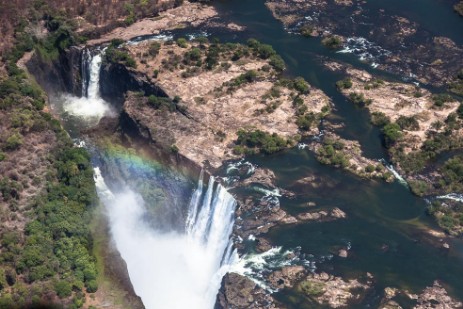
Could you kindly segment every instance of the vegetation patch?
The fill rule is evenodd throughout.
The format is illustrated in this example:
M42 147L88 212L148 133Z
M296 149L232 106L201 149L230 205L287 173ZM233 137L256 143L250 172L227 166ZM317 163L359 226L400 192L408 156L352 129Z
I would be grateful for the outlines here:
M237 133L238 137L235 143L236 145L233 150L235 154L241 155L244 154L254 154L260 152L266 154L270 154L281 151L288 146L290 142L279 136L275 133L271 134L260 130L239 130Z
M332 35L332 36L325 37L322 41L322 44L326 47L330 49L336 50L341 48L343 44L343 40L342 37L336 35Z

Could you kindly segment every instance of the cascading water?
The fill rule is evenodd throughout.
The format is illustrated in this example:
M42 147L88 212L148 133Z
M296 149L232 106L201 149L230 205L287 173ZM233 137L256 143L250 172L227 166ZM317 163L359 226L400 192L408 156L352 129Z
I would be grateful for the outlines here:
M199 309L213 308L223 275L227 272L235 260L236 254L232 248L231 234L233 229L236 201L220 184L216 184L213 177L209 178L209 183L204 193L202 172L197 187L188 206L188 212L184 232L166 231L158 231L146 221L147 212L142 197L128 188L122 192L112 193L107 186L99 169L95 167L95 180L99 197L104 203L109 220L111 232L118 250L127 264L129 275L135 291L141 297L146 308L165 309L182 309L186 308Z
M87 49L82 52L82 66L81 70L82 82L82 97L77 97L70 95L66 95L64 98L63 108L66 113L79 118L88 123L88 125L95 125L104 116L110 116L114 114L114 112L110 105L104 100L100 96L99 90L100 72L102 61L102 55L103 51L93 51L97 53L93 54Z

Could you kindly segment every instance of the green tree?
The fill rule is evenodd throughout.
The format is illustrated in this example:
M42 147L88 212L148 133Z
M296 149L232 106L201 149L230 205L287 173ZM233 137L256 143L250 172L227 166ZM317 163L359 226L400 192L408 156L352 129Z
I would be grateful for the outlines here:
M386 145L388 147L392 146L396 142L402 137L402 134L400 126L396 123L387 123L383 128L382 132L383 132Z

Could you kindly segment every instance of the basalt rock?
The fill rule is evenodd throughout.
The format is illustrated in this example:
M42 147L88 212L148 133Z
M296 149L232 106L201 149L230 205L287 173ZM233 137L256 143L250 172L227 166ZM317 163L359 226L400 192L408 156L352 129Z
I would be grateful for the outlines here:
M229 273L223 278L221 287L218 294L215 309L262 309L260 308L272 309L283 308L276 304L275 300L255 283L248 278L234 273Z
M143 92L146 96L153 95L160 97L167 97L167 94L159 87L154 84L149 82L145 76L129 69L124 65L116 63L103 63L100 75L100 92L102 97L109 102L115 102L121 106L124 101L124 96L128 91Z
M58 58L53 60L43 59L40 55L35 52L30 61L26 63L28 71L32 74L43 89L50 93L65 92L80 96L82 92L81 73L81 64L82 60L81 55L82 48L74 46L67 50L60 52Z

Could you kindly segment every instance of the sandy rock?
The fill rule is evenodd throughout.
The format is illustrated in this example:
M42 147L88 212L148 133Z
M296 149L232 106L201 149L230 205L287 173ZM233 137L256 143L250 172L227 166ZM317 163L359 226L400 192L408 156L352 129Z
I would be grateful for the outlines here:
M345 281L341 278L332 276L323 272L319 274L311 274L299 284L299 290L314 299L320 304L326 304L333 308L345 307L349 301L358 300L362 297L365 291L370 286L360 283L357 279Z
M298 266L290 266L284 267L280 270L274 272L268 277L268 281L272 287L276 289L280 289L286 287L292 288L295 282L295 281L301 278L306 272L305 268L302 266Z
M432 308L439 309L445 309L462 308L463 304L460 302L453 299L448 295L446 290L442 287L438 281L435 281L432 287L427 287L423 292L423 293L418 296L417 302L418 304L413 308L418 309Z
M348 256L348 251L344 249L340 249L338 252L338 256L343 258L347 258Z

